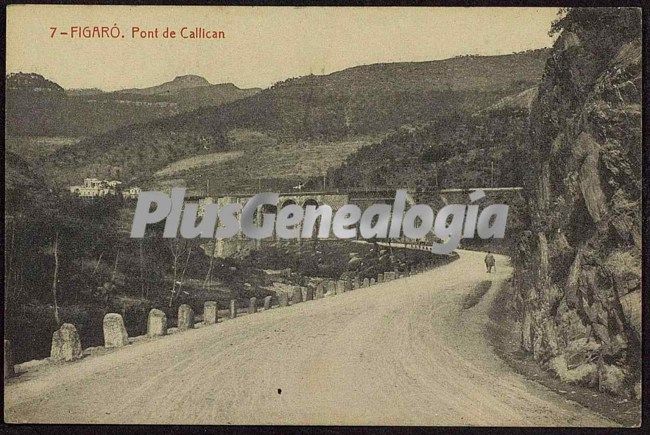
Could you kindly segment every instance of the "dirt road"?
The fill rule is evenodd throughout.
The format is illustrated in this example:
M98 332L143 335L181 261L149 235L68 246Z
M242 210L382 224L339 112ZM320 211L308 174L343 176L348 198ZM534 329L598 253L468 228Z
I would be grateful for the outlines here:
M86 358L74 363L55 365L10 381L5 390L5 420L9 422L241 424L493 425L608 426L615 424L511 371L493 352L483 334L487 310L498 284L512 273L504 257L497 256L497 273L485 274L481 254L464 251L459 260L426 273L329 298L242 317L211 326L129 346L106 355ZM482 280L494 280L490 291L472 308L462 309L462 298Z

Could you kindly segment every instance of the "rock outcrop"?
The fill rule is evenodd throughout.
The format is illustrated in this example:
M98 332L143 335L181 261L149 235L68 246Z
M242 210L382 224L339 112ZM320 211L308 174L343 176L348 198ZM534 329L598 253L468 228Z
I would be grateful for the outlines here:
M526 183L529 223L514 257L516 300L521 317L521 347L565 380L593 386L613 394L632 397L640 376L641 352L641 282L642 96L640 11L632 8L594 8L590 10L571 9L557 28L561 33L547 62L546 70L531 110L531 160L536 162Z

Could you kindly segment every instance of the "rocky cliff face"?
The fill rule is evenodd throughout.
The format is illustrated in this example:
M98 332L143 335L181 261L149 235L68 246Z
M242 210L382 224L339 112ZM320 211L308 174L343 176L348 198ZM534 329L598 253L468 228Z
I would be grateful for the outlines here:
M606 15L569 15L555 44L531 111L530 132L534 165L527 183L530 231L523 234L518 253L513 257L516 268L514 288L518 291L516 303L521 314L521 347L565 381L589 385L611 393L628 397L640 397L641 333L641 247L642 131L641 105L642 97L640 12L620 9L622 16L609 7Z

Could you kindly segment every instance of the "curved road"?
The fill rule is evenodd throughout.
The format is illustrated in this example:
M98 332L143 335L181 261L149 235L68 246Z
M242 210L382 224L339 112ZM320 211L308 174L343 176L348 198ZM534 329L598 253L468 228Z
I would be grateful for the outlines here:
M489 305L500 282L511 274L506 257L497 257L497 273L489 275L484 272L481 253L462 251L458 261L415 276L346 293L342 295L242 317L222 323L131 345L100 356L87 357L74 363L52 365L10 381L5 388L5 422L235 424L476 425L611 426L611 422L511 371L493 352L483 333ZM462 309L461 300L480 280L494 280L491 289L474 308Z

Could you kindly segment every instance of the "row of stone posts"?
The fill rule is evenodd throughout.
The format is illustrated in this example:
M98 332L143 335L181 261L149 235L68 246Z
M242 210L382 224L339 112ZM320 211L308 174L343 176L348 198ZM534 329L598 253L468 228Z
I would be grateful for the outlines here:
M277 294L278 306L281 307L337 295L354 290L413 275L433 267L433 261L425 265L421 264L403 273L396 271L389 271L378 274L377 279L365 277L355 276L351 279L327 280L320 280L313 286L295 286L288 292L281 292ZM184 331L195 328L195 313L189 305L183 303L178 310L178 317L177 328L169 328L166 314L160 309L151 309L148 315L146 336L150 338L163 336L178 331ZM55 361L71 361L81 358L83 353L78 332L75 326L69 323L64 323L58 330L53 333L50 360ZM103 318L104 348L117 348L129 344L129 337L124 324L123 317L116 313L108 313ZM218 320L218 307L216 301L205 301L203 315L203 325L215 325ZM4 340L4 378L14 376L13 356L10 341ZM251 297L246 313L254 314L258 311L257 298ZM229 318L233 319L237 317L237 302L231 299L229 307ZM272 296L266 296L263 301L263 307L265 311L272 308Z

